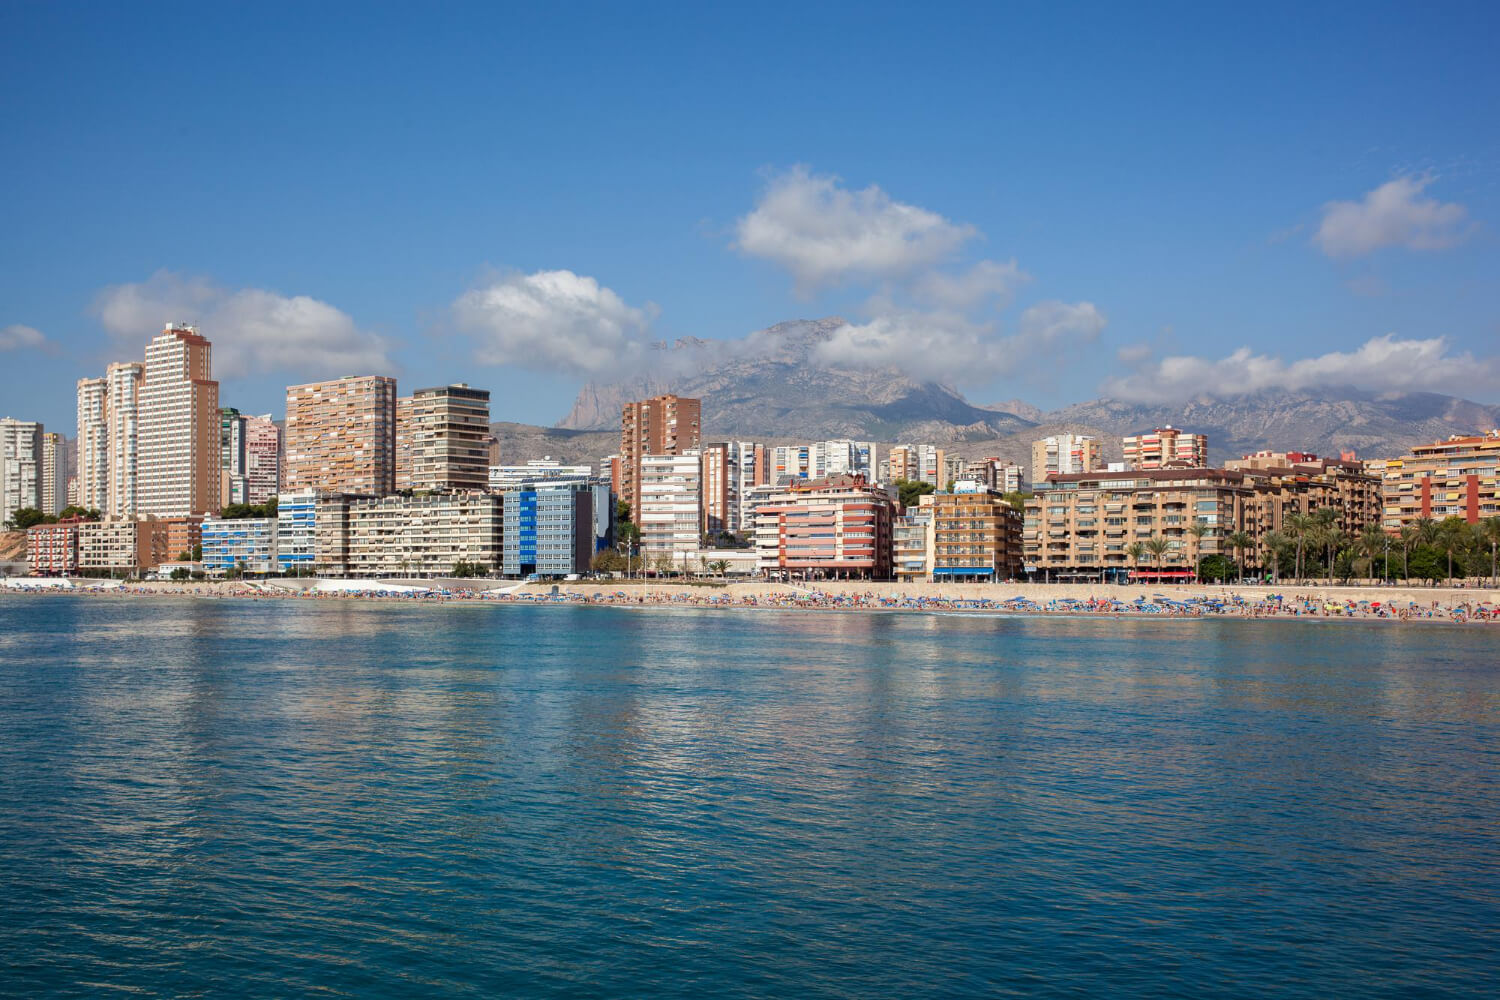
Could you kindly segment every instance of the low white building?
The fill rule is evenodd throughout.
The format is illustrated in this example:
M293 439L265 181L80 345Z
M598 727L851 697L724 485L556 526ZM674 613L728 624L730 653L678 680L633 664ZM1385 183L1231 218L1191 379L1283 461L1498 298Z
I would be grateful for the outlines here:
M411 576L435 577L451 575L459 562L480 568L485 575L497 572L502 561L502 496L486 493L465 491L357 500L348 502L345 529L346 575L354 577ZM331 552L338 544L323 535L320 524L319 543ZM325 561L320 550L319 563Z
M588 481L593 475L593 467L586 465L566 465L546 455L542 460L532 460L522 465L493 465L488 467L488 484L491 492L500 493L519 488L523 483L538 483L544 481Z
M205 518L201 527L202 564L208 573L222 574L234 569L247 574L274 574L279 572L278 553L278 518Z

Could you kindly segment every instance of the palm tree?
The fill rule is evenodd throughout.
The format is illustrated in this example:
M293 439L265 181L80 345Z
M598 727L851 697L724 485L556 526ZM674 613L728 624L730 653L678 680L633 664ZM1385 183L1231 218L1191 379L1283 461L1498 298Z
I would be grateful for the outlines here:
M1419 532L1416 524L1408 524L1400 529L1399 536L1402 544L1403 564L1403 572L1402 576L1403 582L1409 582L1408 560L1410 548L1419 541Z
M1438 523L1430 517L1422 517L1413 521L1413 526L1416 530L1416 539L1419 544L1431 544L1436 540L1439 528Z
M1132 541L1124 550L1126 555L1131 558L1135 566L1136 573L1136 577L1140 578L1140 565L1141 559L1146 550L1144 545L1139 541Z
M1229 534L1225 539L1225 543L1236 555L1236 562L1239 573L1240 582L1244 583L1244 568L1241 562L1241 554L1243 550L1254 547L1254 538L1245 531L1236 531Z
M1198 579L1198 571L1202 558L1202 539L1209 530L1208 524L1195 520L1186 529L1188 533L1193 539L1193 577L1196 583Z
M1369 577L1373 579L1375 575L1373 571L1376 557L1381 551L1388 551L1390 537L1380 525L1371 524L1364 527L1359 537L1358 546L1369 559ZM1382 566L1382 579L1386 576L1388 567Z
M1453 556L1455 551L1463 551L1466 547L1466 542L1471 538L1467 522L1456 516L1450 516L1439 525L1436 532L1436 542L1440 550L1447 555L1447 573L1446 582L1451 582L1453 575Z
M1303 550L1306 537L1313 529L1317 522L1308 514L1296 513L1288 516L1285 520L1285 526L1289 534L1296 540L1295 575L1298 580L1302 579L1303 555Z
M1322 531L1321 537L1327 551L1327 574L1330 581L1334 578L1334 567L1336 554L1342 552L1348 540L1348 536L1336 526L1329 526Z
M1145 542L1145 548L1157 565L1158 573L1158 584L1161 580L1162 564L1163 557L1170 547L1168 540L1157 536L1153 536Z
M1492 516L1481 521L1478 526L1481 540L1488 541L1491 551L1491 587L1500 586L1500 577L1497 577L1497 548L1500 548L1500 516Z
M1273 571L1273 585L1279 583L1279 556L1280 550L1286 543L1286 537L1278 532L1272 531L1263 536L1261 542L1271 560Z

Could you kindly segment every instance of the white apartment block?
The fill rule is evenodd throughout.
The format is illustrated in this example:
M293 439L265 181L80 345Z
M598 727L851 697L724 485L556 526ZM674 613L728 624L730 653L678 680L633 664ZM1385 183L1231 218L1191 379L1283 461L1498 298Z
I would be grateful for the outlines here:
M77 383L77 448L76 503L85 509L103 511L107 509L109 500L108 458L109 451L108 398L107 379L101 377L80 379Z
M144 375L144 365L136 362L109 364L106 373L108 454L106 459L107 497L103 511L106 517L133 520L138 516L140 389Z
M769 482L776 482L799 478L809 478L811 474L811 448L807 445L782 445L768 448L769 470Z
M1092 435L1065 434L1046 437L1033 443L1031 478L1033 485L1045 482L1048 475L1062 475L1079 474L1100 469L1103 463L1101 442Z
M68 502L67 492L68 486L66 443L62 433L44 433L42 446L41 499L43 514L58 515Z
M638 521L642 550L648 552L698 551L700 540L701 508L701 456L697 449L678 455L647 455L642 457L639 490L641 512Z
M874 482L879 470L878 444L872 442L863 442L846 439L833 439L812 443L809 447L809 478L825 478L830 475L847 474L859 474Z
M16 511L25 508L42 509L42 449L44 430L42 423L6 418L0 419L0 523L10 521Z

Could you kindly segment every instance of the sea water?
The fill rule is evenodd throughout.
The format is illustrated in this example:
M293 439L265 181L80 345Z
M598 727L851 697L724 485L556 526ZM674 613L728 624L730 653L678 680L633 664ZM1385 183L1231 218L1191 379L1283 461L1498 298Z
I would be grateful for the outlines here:
M7 996L529 996L776 997L1494 995L1500 958L1500 631L1427 625L509 606L52 596L0 596L0 992Z

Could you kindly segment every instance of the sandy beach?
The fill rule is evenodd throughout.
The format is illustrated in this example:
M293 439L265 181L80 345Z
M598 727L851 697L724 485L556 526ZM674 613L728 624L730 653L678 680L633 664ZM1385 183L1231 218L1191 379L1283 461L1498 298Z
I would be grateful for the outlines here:
M376 600L391 602L553 603L634 607L755 608L843 611L1004 612L1032 614L1250 618L1272 620L1320 619L1401 622L1500 623L1500 590L1485 588L1445 588L1410 586L1336 586L1284 583L1278 587L1206 585L1127 586L1092 584L970 584L850 581L803 584L743 582L708 585L647 581L592 580L552 584L475 579L350 581L287 580L190 582L117 582L79 579L68 586L35 587L36 581L7 581L3 592L43 595L63 593L153 597L272 600Z

